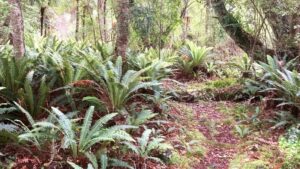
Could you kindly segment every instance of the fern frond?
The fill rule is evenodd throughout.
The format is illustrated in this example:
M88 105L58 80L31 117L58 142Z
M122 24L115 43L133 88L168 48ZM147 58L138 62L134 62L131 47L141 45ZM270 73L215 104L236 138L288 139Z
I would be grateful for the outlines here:
M79 146L81 147L84 143L87 138L88 140L88 133L90 129L92 122L93 114L94 110L94 106L91 106L86 112L86 113L83 124L81 130L80 135Z
M138 141L141 147L140 147L143 153L144 151L145 153L147 146L148 142L150 138L150 134L152 133L152 130L148 129L146 129L143 133L141 137L137 139L139 140Z

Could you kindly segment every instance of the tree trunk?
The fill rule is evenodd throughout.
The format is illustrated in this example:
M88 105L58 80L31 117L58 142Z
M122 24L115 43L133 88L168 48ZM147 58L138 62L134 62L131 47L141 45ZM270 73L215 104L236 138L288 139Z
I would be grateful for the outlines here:
M83 7L83 11L81 21L82 19L82 39L84 40L86 36L86 29L85 31L86 27L86 15L88 8L89 7L85 4Z
M118 4L117 15L117 38L115 48L115 55L118 56L122 56L123 60L123 62L126 62L126 51L128 46L129 30L129 4L130 6L129 0L117 0Z
M183 0L183 5L184 5L182 10L181 13L182 23L183 21L182 28L182 33L181 38L182 36L182 40L184 43L187 38L187 36L189 28L189 23L190 21L188 8L189 6L189 0Z
M41 7L40 10L40 31L42 37L44 34L44 27L45 13L46 7Z
M275 36L274 49L269 49L256 37L244 31L242 27L236 19L229 13L225 7L225 0L211 0L215 13L220 23L224 29L228 34L248 55L253 57L254 60L264 61L265 59L264 55L275 55L282 58L287 56L290 60L296 57L300 54L300 44L296 37L297 32L300 32L300 28L296 26L300 24L300 12L296 12L300 10L300 4L295 8L299 8L295 12L291 12L285 15L280 14L275 12L271 7L281 7L284 2L280 1L276 1L270 0L261 2L261 6L268 22L270 25ZM284 11L285 9L281 9Z
M107 0L98 0L98 13L100 33L100 37L102 41L103 42L107 42L107 36L106 19L106 8Z
M244 30L243 29L239 22L234 18L232 14L228 12L225 6L225 0L211 0L212 7L213 7L217 18L223 28L227 33L236 43L239 47L243 50L251 57L255 60L265 61L265 57L261 57L266 54L270 55L274 55L275 54L274 50L266 48L262 42L256 37L255 37Z
M24 30L23 19L20 2L19 0L9 0L10 6L11 4L10 15L10 23L9 21L11 32L10 34L11 38L11 42L14 48L15 56L18 60L19 59L23 57L25 53L24 36Z
M80 25L79 21L80 23L80 18L79 14L80 14L79 8L80 4L79 5L79 0L76 0L76 19L75 34L75 39L78 40L79 40L79 23Z

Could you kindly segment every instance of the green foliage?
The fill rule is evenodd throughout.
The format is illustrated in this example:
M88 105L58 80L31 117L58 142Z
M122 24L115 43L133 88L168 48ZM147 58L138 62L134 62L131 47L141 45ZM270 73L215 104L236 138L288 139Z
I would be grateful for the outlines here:
M300 97L299 93L300 89L300 77L299 73L295 70L291 71L295 66L296 63L294 59L285 63L285 61L278 61L278 59L267 56L267 63L260 62L258 66L261 68L262 72L258 74L259 80L255 81L252 80L248 81L248 86L249 90L252 94L258 91L265 93L270 92L276 93L273 99L280 102L279 107L286 106L290 106L300 108Z
M158 158L150 155L153 153L153 151L161 151L169 149L173 148L172 147L171 145L164 143L165 139L162 137L150 137L152 130L148 129L146 129L143 133L141 137L137 139L137 145L131 142L123 142L129 149L140 156L145 159L150 159L158 162L162 162L161 159Z
M235 125L236 132L238 133L241 138L243 138L247 136L250 132L250 130L247 126L243 125Z
M267 81L267 83L270 87L265 90L273 90L280 95L279 96L276 100L280 100L282 103L279 105L278 106L290 105L298 107L300 110L300 77L299 73L295 71L293 72L292 72L288 70L284 70L282 71L278 71L279 74L273 76L277 79L275 80L271 80Z
M100 84L104 89L105 93L108 95L112 109L113 111L122 109L130 98L134 97L139 89L143 89L156 86L160 83L154 82L156 81L143 82L142 74L152 67L148 67L138 71L130 70L123 74L122 60L119 56L114 65L110 60L104 65L99 65L99 68L93 72L91 70L90 73L92 74L96 81L100 82Z
M79 153L83 154L90 151L91 147L97 144L105 146L105 143L110 142L117 140L121 140L134 141L131 137L124 129L131 128L133 127L129 126L123 126L117 125L109 127L105 127L106 123L118 114L115 113L106 115L99 119L92 126L92 121L94 109L93 105L87 111L83 123L80 127L80 131L76 127L77 122L73 120L56 108L52 108L51 114L48 121L35 122L27 111L23 109L23 111L27 116L33 129L30 129L25 126L24 133L19 136L19 139L33 142L40 147L40 143L41 139L46 139L45 141L49 140L49 138L54 139L52 136L60 132L63 136L61 146L62 148L71 150L74 157L78 157Z
M145 123L149 120L155 117L157 114L154 113L150 110L143 110L139 112L130 113L132 114L128 117L128 121L127 119L129 125L138 126L139 126Z
M279 111L278 113L277 111L274 118L269 120L273 125L272 129L280 128L284 128L290 126L294 124L296 124L300 121L295 117L293 117L295 116L290 113L292 112L284 111Z
M87 169L106 169L110 167L120 167L132 169L134 168L132 167L125 162L117 159L112 158L108 158L107 154L101 154L99 158L99 163L100 161L101 166L98 165L97 157L95 155L91 154L89 154L91 163L88 164ZM83 168L74 163L70 161L68 161L68 164L74 169L83 169Z
M213 62L207 62L206 64L205 62L205 67L207 71L208 75L210 75L210 76L215 74L217 72L216 68L217 70L217 65Z
M9 14L9 11L10 7L8 1L4 0L0 0L0 12L1 10L0 17L0 44L4 44L6 43L8 39L9 29L8 25L6 25L7 23L5 25L5 22L7 22L7 18Z
M74 157L78 156L78 151L82 153L88 152L93 145L106 142L114 141L118 139L124 140L133 141L130 135L126 133L123 129L130 127L128 126L114 126L106 128L104 125L115 116L117 115L116 113L107 115L103 117L96 121L92 127L92 122L94 107L90 107L87 111L82 125L80 131L80 137L78 141L76 138L76 132L72 128L72 124L71 120L56 108L52 108L52 112L54 113L62 132L64 136L64 140L63 147L66 148L71 148Z
M267 56L267 61L266 63L262 62L259 62L258 66L263 70L262 74L258 74L258 76L262 78L263 80L267 79L276 80L278 75L281 74L277 71L281 71L285 69L289 70L293 70L295 67L297 63L296 60L298 58L293 59L289 61L283 60L278 60L278 58L276 57Z
M12 55L12 50L7 46L1 49L0 64L0 84L6 88L1 91L0 95L8 101L18 101L34 116L38 115L47 98L49 92L49 88L46 82L46 76L41 77L41 79L35 78L35 71L33 71L34 67L35 60L27 55L23 58L16 60Z
M232 62L228 64L231 67L237 68L242 74L242 77L246 78L250 78L252 73L251 71L252 67L252 62L250 58L249 58L247 54L245 54L241 57L243 58L237 58L235 62Z
M280 147L283 151L285 154L285 158L284 163L282 167L284 169L290 169L299 168L300 166L300 133L299 124L289 129L285 137L282 137L279 142Z
M60 41L56 38L49 37L40 39L37 37L28 37L27 40L28 49L27 47L29 57L36 58L36 73L38 77L47 75L46 76L51 88L65 86L71 83L82 79L85 77L86 73L83 68L87 64L83 58L84 54L81 58L77 55L84 53L84 50L88 50L76 43L71 41L67 42Z
M10 46L4 46L0 47L0 85L4 87L5 87L5 89L1 91L1 95L4 95L4 97L11 101L14 100L18 99L18 92L23 88L23 84L25 80L26 76L30 70L32 66L32 62L29 58L25 57L21 59L16 60L13 56L12 49Z
M25 107L30 113L34 117L38 115L38 113L41 113L42 105L43 107L45 103L48 95L49 93L49 88L47 84L46 85L46 80L45 76L42 78L38 88L36 90L35 88L33 82L34 84L33 78L34 72L32 71L27 74L24 84L24 90L23 88L20 92L20 97L24 99L24 105Z
M139 53L136 55L129 55L128 58L128 62L131 68L138 71L144 69L148 67L150 67L144 74L146 75L145 76L149 77L153 80L160 80L167 77L172 71L171 67L174 63L175 58L177 57L172 51L165 49L161 50L160 55L159 52L151 48L143 53Z
M0 103L0 121L7 119L13 119L14 117L13 111L14 113L17 109L14 106L9 103Z
M192 42L187 42L187 46L182 48L179 53L181 56L178 60L178 66L180 70L182 70L185 74L194 75L196 74L198 69L205 66L205 62L207 58L208 53L211 49L212 48L203 47L199 47L195 44Z
M131 19L133 31L132 30L134 36L131 38L137 38L137 47L163 47L169 38L170 33L173 31L180 22L180 0L165 0L163 3L155 0L150 0L146 2L144 1L137 1L133 7L132 5L131 14L132 18Z
M236 168L247 169L267 169L271 168L269 162L264 160L258 159L249 158L248 155L243 154L239 154L232 160L231 160L229 168L236 169Z
M217 80L213 81L210 81L206 83L206 88L217 89L229 87L234 85L237 84L237 79L233 78L226 78Z

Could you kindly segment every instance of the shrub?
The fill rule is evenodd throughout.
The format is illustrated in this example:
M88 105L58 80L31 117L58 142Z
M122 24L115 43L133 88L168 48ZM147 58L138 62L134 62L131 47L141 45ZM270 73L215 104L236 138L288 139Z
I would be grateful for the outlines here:
M199 69L205 67L205 62L207 58L208 53L211 49L212 48L203 47L199 47L195 44L191 42L187 42L187 46L182 48L179 52L179 54L182 56L178 58L178 65L179 69L183 71L185 74L192 75L196 76L195 75Z
M138 145L136 145L131 142L123 142L128 148L146 160L152 160L163 163L162 162L161 159L158 158L151 155L152 152L156 150L160 151L173 148L168 144L164 143L164 141L165 141L163 137L154 137L150 138L150 136L152 132L152 130L148 129L146 129L143 133L141 137L137 139L138 143Z
M145 78L142 77L142 74L146 72L146 71L152 67L147 67L143 69L138 71L130 70L123 74L122 62L122 58L118 57L115 64L109 61L105 64L100 65L98 69L90 72L96 81L100 82L101 87L103 87L104 91L108 97L113 111L119 110L123 108L130 98L136 96L139 89L143 89L155 86L160 84L155 81L144 82Z
M131 68L138 71L144 69L148 67L152 67L145 71L144 75L152 79L153 80L160 80L167 77L167 76L171 74L172 70L171 66L173 66L174 62L174 60L177 56L166 49L162 49L161 53L159 58L159 53L153 49L150 49L144 53L140 53L136 55L132 55L134 54L128 56L128 61L130 68Z
M273 94L273 99L281 103L277 106L290 106L300 108L300 94L299 96L300 88L300 77L299 73L295 70L291 71L295 64L295 60L288 61L285 65L283 61L279 61L275 58L268 56L267 63L260 62L258 66L261 68L262 72L258 75L259 79L255 81L252 80L248 81L249 93L253 93L259 91L265 93L272 92L276 95Z
M106 115L99 119L92 126L92 121L94 109L92 105L87 111L82 125L79 126L80 130L74 126L79 125L72 119L71 119L66 115L56 108L52 108L51 114L48 121L35 122L30 115L26 110L19 106L23 113L25 113L33 129L30 130L28 127L24 126L24 133L19 136L20 139L32 142L40 148L40 141L49 141L53 139L59 139L55 136L60 132L63 136L61 146L62 148L71 150L74 157L76 157L81 154L89 153L91 149L95 144L99 144L105 147L106 143L111 142L117 140L121 140L134 141L128 133L123 129L132 128L131 126L122 126L118 125L109 127L105 127L106 123L118 114L115 113Z
M235 59L237 60L234 62L229 63L229 66L236 68L242 73L242 77L246 78L250 78L252 75L251 68L252 70L252 62L250 58L249 58L247 54L244 54L242 57L242 58Z

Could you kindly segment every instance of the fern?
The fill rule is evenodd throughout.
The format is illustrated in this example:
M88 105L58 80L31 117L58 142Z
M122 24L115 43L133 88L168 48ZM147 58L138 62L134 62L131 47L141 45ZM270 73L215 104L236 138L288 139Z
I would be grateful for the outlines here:
M117 159L111 158L108 157L107 154L101 154L99 158L99 159L101 166L100 168L102 169L106 169L110 167L121 167L131 169L133 169L134 168L127 163L123 161ZM90 161L92 163L89 163L87 169L98 169L99 167L97 157L93 154L90 153L86 155ZM70 166L74 169L83 169L83 168L76 164L70 161L67 161Z
M205 61L207 57L208 53L211 49L212 48L203 47L199 47L195 44L191 42L187 42L187 46L182 48L179 52L182 56L182 57L178 59L178 66L184 73L189 74L194 74L194 76L197 72L195 70L200 67L204 67Z
M128 123L131 125L138 126L145 123L146 122L150 119L151 119L157 115L157 114L154 113L150 110L142 110L141 112L137 112L132 115L128 117Z
M109 97L110 103L112 107L112 111L119 110L123 108L130 98L134 97L139 89L147 88L159 85L160 84L154 81L146 82L142 82L142 74L152 67L148 67L139 71L129 70L123 75L122 69L122 58L118 57L115 64L109 61L107 64L103 65L103 64L99 66L98 70L95 71L91 70L89 71L96 81L99 81L103 87L105 91L107 96Z
M3 123L0 122L0 131L4 130L8 132L16 132L19 128L19 127L13 124L9 124Z
M138 144L139 145L136 145L131 142L123 142L124 145L131 150L140 156L146 159L151 159L158 162L162 162L159 158L151 156L151 153L155 150L160 150L160 151L168 149L172 149L172 146L168 144L164 143L164 138L160 137L155 137L151 138L150 136L152 132L152 130L148 129L146 129L140 138L137 138Z

